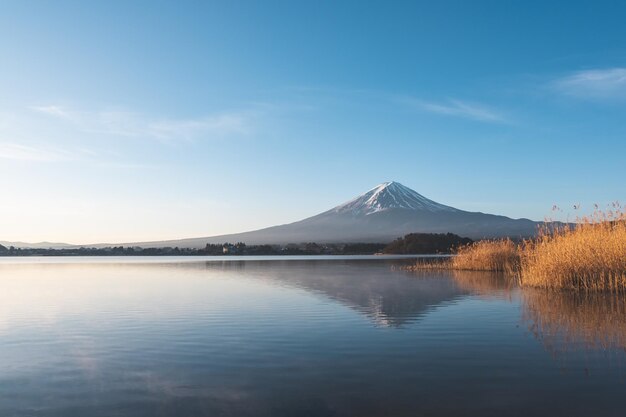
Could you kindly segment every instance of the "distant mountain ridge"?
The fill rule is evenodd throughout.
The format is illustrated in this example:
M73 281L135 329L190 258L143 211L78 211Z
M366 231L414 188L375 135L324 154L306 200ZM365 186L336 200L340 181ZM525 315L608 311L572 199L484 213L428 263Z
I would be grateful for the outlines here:
M42 242L32 243L16 241L15 242L7 241L0 241L0 245L7 247L7 248L12 246L16 247L25 248L30 248L37 249L35 248L43 249L52 248L59 249L77 247L77 245L55 242Z
M477 212L465 211L436 202L397 182L392 181L380 184L355 198L317 215L293 223L275 226L248 232L207 237L162 241L85 245L90 247L123 246L160 247L172 246L196 248L204 247L207 243L216 244L227 242L243 242L247 244L282 244L307 242L328 243L350 243L367 242L386 243L410 233L452 233L473 239L503 237L528 237L535 234L539 223L528 219L512 219L508 217Z

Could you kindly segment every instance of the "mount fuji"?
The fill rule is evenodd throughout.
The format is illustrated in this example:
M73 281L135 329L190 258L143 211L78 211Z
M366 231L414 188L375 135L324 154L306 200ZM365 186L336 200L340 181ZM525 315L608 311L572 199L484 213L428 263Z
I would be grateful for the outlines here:
M438 203L397 182L385 182L355 198L320 214L293 223L275 226L249 232L209 237L153 242L128 243L123 246L161 247L172 246L197 248L204 247L207 243L242 242L249 244L280 244L309 242L326 243L368 242L385 243L412 232L431 233L454 233L469 238L518 237L528 237L536 233L538 223L527 219L513 219L503 216L466 211Z

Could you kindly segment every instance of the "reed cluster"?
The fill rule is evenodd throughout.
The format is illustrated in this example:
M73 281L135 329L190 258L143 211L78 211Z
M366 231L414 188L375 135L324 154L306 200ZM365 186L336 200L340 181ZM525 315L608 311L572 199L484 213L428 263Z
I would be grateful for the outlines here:
M536 239L526 241L521 249L521 258L520 281L523 286L538 287L550 289L577 289L626 292L626 220L621 212L607 214L597 213L594 217L583 219L573 226L566 225L551 229L544 228Z
M622 211L618 210L606 213L596 212L593 216L580 219L573 225L557 225L548 222L542 227L537 237L518 244L508 239L479 241L460 248L454 257L442 262L419 262L410 269L443 269L503 272L515 276L522 286L552 289L580 289L594 291L626 292L626 214Z
M468 245L463 246L457 249L453 257L440 260L433 260L419 261L409 269L413 270L432 269L445 269L475 271L492 271L510 273L514 273L519 269L520 259L520 254L517 246L511 239L504 239L502 240L485 240L474 242Z
M475 242L469 245L459 248L457 255L451 259L452 268L456 270L491 271L511 273L515 273L519 268L520 260L520 255L516 244L508 238L501 240L486 240Z

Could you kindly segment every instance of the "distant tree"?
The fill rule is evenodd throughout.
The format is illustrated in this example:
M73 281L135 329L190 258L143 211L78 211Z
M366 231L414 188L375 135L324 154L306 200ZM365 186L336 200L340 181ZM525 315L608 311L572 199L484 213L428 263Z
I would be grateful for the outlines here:
M382 251L387 245L380 243L350 243L344 245L341 251L342 254L347 255L363 255L374 254Z
M444 234L418 233L412 233L393 241L383 249L383 253L392 254L427 254L450 253L455 249L461 246L471 243L471 239L462 237L451 233Z

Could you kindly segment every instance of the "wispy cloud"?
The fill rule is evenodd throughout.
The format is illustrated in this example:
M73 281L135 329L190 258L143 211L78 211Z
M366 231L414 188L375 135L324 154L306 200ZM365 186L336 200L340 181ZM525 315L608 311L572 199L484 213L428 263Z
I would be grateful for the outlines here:
M179 120L159 120L148 123L145 127L145 131L151 136L161 139L166 139L180 137L189 139L204 134L217 134L221 135L232 134L244 134L249 133L251 129L245 116L241 114L230 114L226 113L197 119Z
M156 119L134 112L113 110L95 111L81 111L57 105L48 105L30 107L36 112L65 121L81 131L121 136L154 139L165 142L170 142L180 140L190 140L203 137L221 137L236 134L246 134L252 131L251 120L255 113L251 111L245 112L227 112L209 115L197 118L179 119L172 119L168 118Z
M67 112L64 108L54 105L48 105L46 106L36 106L32 107L33 110L53 116L64 118L70 118L71 114Z
M73 153L67 151L36 146L26 146L21 144L11 143L0 143L0 159L7 159L21 161L65 161L77 158Z
M607 99L626 98L626 68L621 68L600 69L580 71L573 73L554 82L554 86L560 91L565 94L583 98L600 99Z
M125 138L129 137L168 143L186 142L233 137L251 134L265 111L262 106L250 106L247 111L215 113L195 118L154 118L138 112L114 110L87 111L56 104L49 104L29 107L26 112L0 112L0 160L26 161L30 162L89 161L104 164L113 162L119 165L138 165L134 162L125 160L124 155L132 148L125 145ZM110 150L119 150L119 155L112 155ZM103 163L102 158L110 160Z
M443 115L459 117L484 122L505 122L506 120L503 115L485 106L478 104L455 99L451 99L441 102L426 101L414 98L403 98L403 102L419 110Z

